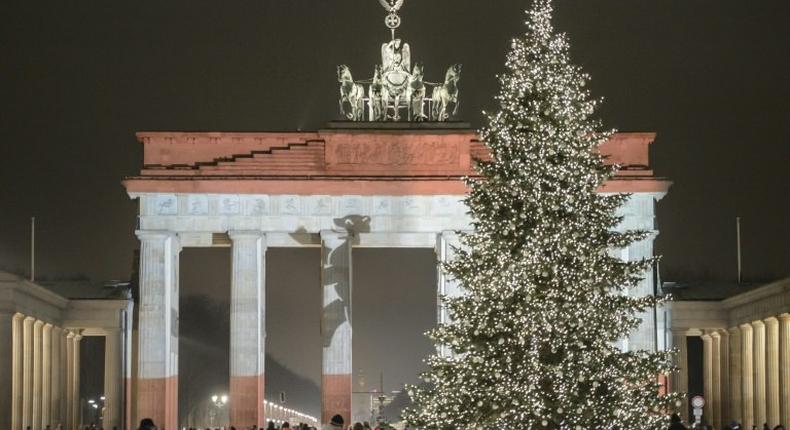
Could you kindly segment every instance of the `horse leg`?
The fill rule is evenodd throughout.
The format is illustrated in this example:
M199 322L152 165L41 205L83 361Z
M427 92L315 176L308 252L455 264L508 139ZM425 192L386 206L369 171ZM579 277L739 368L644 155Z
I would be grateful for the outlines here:
M432 92L432 97L431 95L432 103L430 115L430 121L438 121L438 115L439 111L438 108L440 101L439 91L437 90L441 87L435 87Z

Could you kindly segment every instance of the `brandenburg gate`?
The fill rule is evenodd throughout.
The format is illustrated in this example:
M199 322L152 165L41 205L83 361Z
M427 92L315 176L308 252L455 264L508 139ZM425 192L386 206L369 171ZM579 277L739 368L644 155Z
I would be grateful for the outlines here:
M461 64L450 65L442 82L427 82L422 63L411 64L411 46L395 36L403 0L379 0L387 13L385 21L392 38L381 46L381 64L374 66L371 79L354 80L349 66L338 66L339 105L344 121L330 123L320 131L275 133L177 132L143 132L136 135L143 145L144 166L140 174L123 181L129 196L139 201L138 235L140 242L140 299L129 418L149 417L168 430L178 426L179 252L185 247L230 246L232 250L229 399L230 425L240 428L264 425L266 252L269 247L321 247L321 334L322 338L321 419L325 424L336 413L351 423L352 377L352 249L356 247L405 248L434 248L439 262L448 261L459 244L457 233L470 229L470 219L462 200L467 190L462 178L475 175L474 163L488 158L488 150L468 124L451 121L458 110ZM666 194L670 182L654 176L649 166L648 147L655 137L652 133L617 134L599 149L624 168L600 191L634 193L622 211L622 228L654 231L655 202ZM654 349L663 347L655 330L663 325L655 312L641 315L644 322L624 343L625 348ZM637 259L653 255L653 235L621 252L624 259ZM462 294L458 286L439 271L436 296ZM654 294L653 275L647 274L635 294ZM437 321L448 320L439 300Z
M265 267L268 247L320 247L322 309L321 328L323 343L321 397L323 422L338 412L350 421L352 381L352 247L434 248L439 262L452 257L458 231L469 230L470 220L462 200L466 191L462 178L473 174L474 161L487 158L487 149L464 123L399 123L339 122L315 132L263 133L185 132L143 132L136 134L144 149L144 166L140 174L123 181L128 194L139 201L140 283L139 323L136 334L130 418L151 417L166 429L177 427L179 284L179 253L183 247L229 246L232 250L229 400L231 426L263 425L265 334ZM600 191L635 193L622 210L624 228L654 229L654 203L665 194L670 183L653 175L648 163L648 145L655 139L652 133L625 133L616 135L600 149L625 168ZM642 328L629 338L630 348L655 349L656 320L646 314ZM624 258L639 258L653 254L652 236L624 251ZM453 281L439 274L436 295L461 293ZM635 293L653 294L653 276L647 276ZM440 307L437 318L443 322L447 316Z

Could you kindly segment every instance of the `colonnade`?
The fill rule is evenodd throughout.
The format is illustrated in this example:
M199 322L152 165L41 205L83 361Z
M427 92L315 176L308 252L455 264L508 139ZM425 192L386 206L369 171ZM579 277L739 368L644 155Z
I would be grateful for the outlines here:
M680 371L675 375L674 390L682 392L688 392L688 365L687 336L699 335L703 342L703 373L705 405L704 412L707 421L719 429L733 421L741 423L743 428L748 429L755 425L760 427L766 422L770 429L779 424L790 427L790 313L783 314L749 322L725 329L701 330L673 330L673 343L678 349L677 361ZM684 418L689 418L688 403L684 402L683 411Z
M181 241L176 233L165 231L137 231L141 242L140 289L136 413L137 418L149 417L165 428L177 428L178 354L178 270ZM268 242L266 232L237 230L228 232L231 243L231 276L229 408L230 425L240 428L265 425L264 391L265 323L265 259ZM352 244L356 234L350 230L323 230L319 233L321 252L321 286L322 302L321 331L322 343L321 422L327 422L335 414L341 414L346 422L351 422L352 376ZM436 234L435 248L440 262L452 258L452 248L459 242L453 231ZM454 295L459 293L456 283L439 272L438 295ZM443 322L448 315L440 306L438 319Z
M79 367L80 359L79 348L82 337L78 331L68 330L20 313L16 313L12 316L11 335L11 426L11 430L44 430L48 426L54 428L61 423L65 429L76 429L79 423Z

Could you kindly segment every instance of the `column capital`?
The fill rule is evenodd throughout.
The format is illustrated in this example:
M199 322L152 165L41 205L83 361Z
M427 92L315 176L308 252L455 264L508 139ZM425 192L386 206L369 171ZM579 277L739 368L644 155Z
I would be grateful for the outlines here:
M263 231L253 230L231 230L226 232L232 241L238 240L251 239L249 240L265 237L265 233Z
M731 327L727 329L727 331L731 336L740 334L740 328L736 326L737 327Z
M118 327L111 327L107 328L102 328L103 336L107 337L108 336L112 336L119 335L122 331L122 329Z
M758 321L754 321L750 324L755 328L765 327L763 326L765 325L764 322L761 320L756 320Z
M322 241L329 240L347 240L353 238L356 234L350 230L336 229L326 230L320 230L320 237Z
M784 314L780 314L777 318L782 321L790 320L790 313L782 313Z
M175 233L169 230L136 230L135 233L139 240L164 240L172 237L176 237Z
M753 331L753 328L751 324L749 323L744 323L739 326L741 332L749 332Z
M763 323L767 325L772 324L778 324L779 320L778 318L779 317L771 316L762 320Z
M44 325L44 322L40 320L35 320L34 323L34 327L40 327Z

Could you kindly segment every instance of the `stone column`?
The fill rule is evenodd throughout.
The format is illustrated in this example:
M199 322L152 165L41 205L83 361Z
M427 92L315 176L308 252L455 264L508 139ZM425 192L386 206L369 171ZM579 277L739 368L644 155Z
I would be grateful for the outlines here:
M709 415L714 428L722 429L721 392L721 337L718 331L711 332L712 348L712 378L711 382L712 388L712 395L711 402L713 406L713 410L711 415Z
M713 362L714 358L713 353L713 339L709 332L705 332L701 337L703 344L703 393L706 403L703 412L704 414L703 421L712 424L714 419L716 406L714 399L714 375Z
M438 309L437 320L439 324L447 323L451 322L449 311L444 302L444 298L450 298L460 296L462 292L459 282L454 279L443 269L442 265L451 261L455 258L456 249L460 246L458 235L454 232L450 231L446 231L437 235L437 242L435 251L437 255L437 279L438 283L437 294L437 303ZM446 356L450 354L450 348L446 345L439 345L438 348L439 353Z
M123 316L123 327L122 331L123 347L123 370L124 382L123 401L124 409L122 413L123 422L119 429L131 429L135 426L132 423L134 418L133 413L136 409L133 393L136 392L136 381L133 377L136 373L136 365L135 354L137 342L137 330L134 330L134 313L133 304L129 303L127 309L122 312Z
M32 430L41 430L41 423L42 413L41 409L42 401L42 342L43 322L38 320L34 322L33 331L33 373L32 422Z
M12 381L11 385L12 389L11 408L10 418L11 424L10 428L13 430L23 430L22 419L23 388L24 380L23 364L24 360L24 334L23 330L24 322L24 315L17 313L13 315L12 323L13 339L12 349L13 353L12 361Z
M11 429L11 416L13 412L12 407L13 400L14 376L13 368L14 362L14 321L15 317L12 313L4 311L0 313L0 428Z
M786 313L779 316L779 359L781 363L779 367L780 379L780 422L786 429L790 427L790 313Z
M30 317L26 317L23 324L23 382L22 393L23 397L22 406L22 429L32 428L33 422L33 344L34 318Z
M80 347L82 336L78 333L72 338L73 348L73 363L72 378L73 380L71 385L72 391L72 397L73 401L71 406L72 412L71 428L75 430L79 429L81 416L80 411L81 402L80 391Z
M730 343L729 332L726 330L719 330L720 338L720 394L721 426L716 428L722 428L731 422L730 403L730 349L729 345Z
M764 320L765 328L766 360L766 421L771 429L780 424L780 390L779 383L780 379L779 370L779 323L777 318L771 317Z
M167 429L177 429L178 329L178 267L180 247L176 236L167 231L138 231L137 235L141 242L139 279L140 297L139 320L137 394L137 421L142 418L152 418L158 426Z
M729 368L730 394L729 398L730 402L730 420L740 423L743 421L742 415L743 409L742 403L741 366L741 353L742 349L740 328L735 327L728 330L730 339L729 350L730 361Z
M69 331L66 336L66 353L65 382L64 386L65 390L65 413L62 413L64 429L72 429L73 420L74 402L75 404L74 393L74 339L75 335L73 332Z
M673 391L688 394L688 369L687 346L687 340L686 329L681 330L672 330L672 346L677 349L677 353L675 357L675 363L679 370L673 376ZM679 412L684 421L688 422L689 417L688 398L684 398Z
M343 416L345 423L351 423L352 373L352 286L351 233L322 230L321 234L322 248L321 258L322 306L321 333L323 346L322 361L322 392L321 421L326 424L335 413Z
M740 326L741 334L741 360L742 415L742 428L749 430L755 424L754 417L754 392L753 361L754 346L753 337L753 330L751 324L744 324Z
M61 328L54 326L51 331L51 369L50 392L50 424L52 429L56 429L58 424L62 422L60 405L62 392L61 389L61 340L63 333Z
M41 429L45 429L47 425L51 425L51 401L52 357L52 339L51 341L52 328L52 324L44 324L42 332L42 363L41 406Z
M239 428L248 428L255 425L261 428L265 427L265 422L263 405L264 393L265 335L265 256L267 244L263 233L258 231L230 231L229 235L232 241L231 309L230 314L230 425Z
M64 329L61 334L60 343L60 418L58 423L63 425L65 430L68 422L68 401L70 397L69 378L69 366L70 360L68 351L69 343L68 337L70 333Z
M122 424L121 420L123 404L123 397L122 393L123 383L122 354L122 335L120 329L108 329L105 335L104 374L104 405L105 409L102 424L104 429L110 430L114 427L121 428Z
M766 362L765 355L765 324L761 321L756 321L752 323L753 333L753 355L754 415L755 425L761 427L766 421L766 371L765 366Z

